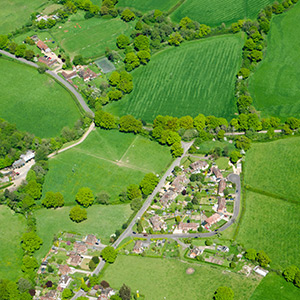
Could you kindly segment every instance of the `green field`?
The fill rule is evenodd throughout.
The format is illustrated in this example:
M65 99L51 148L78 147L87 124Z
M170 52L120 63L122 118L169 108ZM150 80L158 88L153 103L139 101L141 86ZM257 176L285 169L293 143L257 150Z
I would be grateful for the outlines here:
M262 300L260 299L267 300L282 299L289 300L300 299L300 290L291 283L290 282L286 282L282 276L279 276L274 273L271 273L265 277L261 282L249 300Z
M106 109L115 114L120 115L133 114L134 116L150 122L159 114L175 116L180 117L186 115L196 116L200 113L221 117L232 118L235 112L234 88L235 76L239 68L241 60L241 49L244 41L241 35L228 35L219 37L209 38L201 41L187 42L176 48L170 48L153 56L148 66L140 67L133 72L134 84L134 89L132 93L119 101L108 105Z
M22 263L22 258L23 252L21 248L21 235L25 232L26 228L26 224L25 219L22 215L16 214L11 210L8 207L0 205L0 224L2 225L0 231L0 279L6 279L15 280L22 273L20 267Z
M101 239L102 243L108 243L110 235L114 233L116 229L121 229L122 224L126 222L132 212L128 204L126 205L109 205L111 206L95 205L87 209L87 220L84 221L78 224L73 222L69 219L69 212L72 207L65 207L54 210L52 209L39 209L35 214L37 221L37 234L43 239L43 245L34 255L39 259L43 258L50 249L52 245L54 235L62 231L74 232L81 235L90 234L94 234Z
M22 0L1 0L0 21L1 19L0 26L0 34L6 34L16 29L21 27L30 21L30 17L31 13L38 11L43 10L44 4L49 3L45 0L28 0L26 1Z
M73 57L79 54L86 58L93 57L98 57L104 54L106 47L112 48L116 48L116 40L119 35L123 33L128 35L134 25L134 22L127 23L118 18L111 19L99 18L84 19L84 12L79 12L75 15L71 16L69 21L64 24L60 24L60 26L55 26L50 32L55 40L57 40L65 51Z
M156 9L163 11L167 11L177 4L180 1L178 0L129 0L119 0L118 5L118 7L129 7L134 8L142 12L147 12Z
M40 74L33 68L17 62L7 60L2 58L0 61L0 91L1 89L0 102L1 108L0 113L0 117L12 123L16 124L18 129L22 131L27 131L43 138L58 136L64 126L68 126L73 127L75 123L80 117L80 113L76 105L75 101L69 93L53 79L49 76Z
M75 195L81 187L88 187L92 189L95 194L104 191L108 192L111 196L111 202L117 200L119 193L132 183L138 184L144 176L148 172L160 173L165 169L171 160L170 152L168 147L164 147L143 137L130 134L119 133L118 131L107 131L98 129L92 132L84 143L72 149L62 153L50 160L49 164L50 169L46 177L43 191L44 195L47 191L60 191L64 196L66 203L75 203Z
M207 1L205 0L186 0L171 16L174 21L179 22L182 18L187 16L194 20L211 26L215 26L220 25L224 22L227 26L240 19L249 18L253 19L257 17L257 15L261 9L268 5L273 4L273 0L214 0Z
M234 273L224 272L221 269L209 267L204 265L191 265L172 259L163 259L140 257L127 256L119 255L115 263L106 269L103 278L114 288L119 289L124 282L127 285L134 291L139 290L141 294L146 296L146 299L168 299L177 300L206 299L211 300L216 289L220 286L230 286L234 291L236 300L248 299L259 282ZM195 269L195 273L191 275L186 275L186 270L189 266Z
M270 31L267 40L267 48L266 57L255 72L250 81L249 88L254 100L254 105L256 109L262 112L262 116L278 116L284 119L290 116L296 117L300 117L300 101L299 97L300 89L299 83L300 77L300 68L299 70L300 58L299 53L300 41L299 37L300 31L300 21L299 17L300 11L300 4L297 4L287 12L279 16L274 17L272 22Z

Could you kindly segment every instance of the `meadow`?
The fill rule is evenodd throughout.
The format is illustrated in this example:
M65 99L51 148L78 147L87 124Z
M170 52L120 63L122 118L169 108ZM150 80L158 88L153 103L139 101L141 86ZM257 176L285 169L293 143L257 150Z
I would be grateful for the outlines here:
M215 290L220 286L230 286L234 291L235 295L235 299L248 299L253 292L259 281L234 273L224 272L217 268L213 268L208 266L195 264L191 265L172 259L165 259L130 256L119 255L115 263L107 268L104 273L103 279L109 282L112 287L118 289L124 283L130 287L133 291L139 290L141 295L145 295L146 299L170 299L174 300L207 299L212 299ZM191 275L186 274L186 269L189 267L195 268L195 272Z
M36 135L42 138L46 138L58 136L64 126L73 127L75 123L80 117L80 112L75 102L70 93L49 76L39 74L36 69L17 62L0 58L0 91L1 89L0 102L1 108L0 113L0 117L12 123L16 124L18 129L22 131L27 131Z
M160 145L145 138L131 134L127 134L116 131L108 131L95 129L81 145L57 155L49 161L50 170L46 176L45 182L43 190L43 196L48 191L58 191L62 193L67 204L75 204L75 195L81 187L89 187L96 194L102 191L108 192L111 196L111 202L117 201L119 193L126 189L127 186L134 183L138 185L146 173L153 172L157 174L162 173L171 161L171 157L169 148Z
M299 97L300 89L299 85L300 75L299 65L300 63L299 51L300 43L299 37L300 31L300 21L299 17L300 11L300 4L298 4L287 12L279 16L274 17L271 23L271 27L267 39L267 49L266 56L255 72L252 78L250 78L249 89L254 100L254 105L257 110L261 111L262 116L277 116L283 119L291 116L296 117L300 117L300 101Z
M69 212L72 207L65 207L54 210L52 209L41 209L35 212L35 216L37 220L37 234L43 239L43 244L39 250L34 254L38 260L42 259L51 248L53 241L53 237L62 231L73 232L81 235L94 234L104 243L108 243L109 241L110 235L114 233L116 229L121 229L121 227L128 219L132 212L129 205L125 205L112 205L108 206L102 205L97 205L87 208L87 220L80 223L74 223L69 218Z
M86 58L95 57L99 57L104 54L106 48L116 48L116 39L121 34L128 34L134 26L134 22L127 23L118 18L109 19L103 18L93 18L86 20L83 12L79 12L76 14L71 16L68 22L54 27L50 32L54 39L59 42L61 47L72 57L80 54L81 55Z
M0 205L0 224L2 224L0 231L0 279L6 279L15 280L22 273L20 269L22 262L23 252L21 246L21 238L22 234L26 231L26 221L24 216L15 213L7 207Z
M157 0L119 0L117 7L127 7L134 8L142 12L146 12L157 9L166 12L173 7L180 1L178 0L163 0L165 1Z
M142 66L133 72L134 84L134 89L132 93L119 101L108 105L105 109L117 115L122 115L131 114L146 121L151 122L158 114L175 116L179 117L187 115L194 117L200 113L221 117L232 118L235 112L234 88L235 76L240 66L241 58L241 50L243 43L243 39L241 35L227 35L218 37L210 38L200 41L186 42L177 48L171 48L154 55L147 66Z
M1 19L0 26L0 34L6 34L16 29L21 27L27 23L31 21L30 18L31 13L41 10L48 2L45 0L32 0L28 1L20 0L1 0L0 21Z
M208 1L202 0L185 0L182 5L177 8L171 16L174 21L179 22L182 18L187 16L196 21L212 26L217 26L223 23L229 25L234 22L240 19L249 18L253 19L257 17L257 15L261 9L268 5L273 4L274 0L237 0L239 1L231 0L212 0Z

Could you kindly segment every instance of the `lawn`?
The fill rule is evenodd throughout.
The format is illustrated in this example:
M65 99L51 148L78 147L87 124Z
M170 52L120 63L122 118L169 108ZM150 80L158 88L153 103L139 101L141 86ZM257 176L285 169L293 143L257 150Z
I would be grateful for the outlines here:
M0 26L0 34L6 34L16 29L21 27L30 21L30 14L36 11L41 11L44 6L49 2L45 0L26 0L28 1L20 0L1 0L0 21L1 19Z
M173 7L180 1L178 0L129 0L119 0L117 7L127 7L134 8L142 12L147 12L156 9L166 12Z
M272 22L270 31L267 40L267 49L266 56L250 80L249 88L254 100L254 105L256 109L262 112L262 116L277 116L283 119L291 116L300 118L300 101L299 97L300 89L299 83L300 77L300 68L299 70L300 58L299 53L300 41L299 37L300 31L300 21L299 17L300 11L300 4L297 4L287 12L279 16L274 17Z
M27 131L43 138L58 136L64 126L68 126L73 127L75 123L80 117L80 113L76 104L70 93L49 76L40 74L33 68L17 62L0 58L0 91L1 89L0 102L1 108L0 113L0 117L5 119L10 122L16 124L18 129L23 131Z
M234 88L235 76L239 68L241 60L241 50L243 43L243 39L241 35L228 35L218 37L210 38L200 41L186 42L177 48L171 48L154 55L148 65L144 67L140 67L133 72L134 84L134 89L132 93L119 101L108 105L106 109L111 112L118 115L133 114L134 116L150 122L159 114L175 116L180 117L186 115L196 116L200 113L221 117L232 118L235 112Z
M110 235L114 233L116 229L120 229L122 225L127 221L132 212L128 204L124 205L113 205L107 206L99 205L95 205L87 209L87 220L77 224L73 222L69 219L69 212L72 207L64 207L56 210L50 209L39 209L35 214L37 221L37 234L43 239L43 246L35 254L36 258L40 260L45 256L50 249L52 245L54 235L62 231L72 232L83 235L88 234L94 234L101 239L102 243L108 243Z
M119 289L124 282L127 285L134 291L139 290L141 295L145 295L146 299L166 299L179 300L202 299L212 299L215 290L220 286L230 286L234 291L235 295L235 299L248 299L259 282L237 274L223 271L220 269L202 265L190 264L183 263L177 260L171 259L164 259L140 257L119 255L115 263L107 268L105 271L103 279L107 281L114 288ZM195 273L191 275L186 275L186 268L191 267L195 268Z
M253 144L251 149L247 153L245 164L245 183L257 189L273 194L278 195L292 201L299 201L300 197L300 186L299 182L300 164L300 137L290 138L267 143L261 143Z
M261 282L252 295L250 300L259 300L263 299L265 300L282 299L289 300L300 299L300 290L291 283L286 282L282 276L279 276L274 273L271 273L265 277Z
M182 18L187 16L194 20L211 26L215 26L220 25L224 22L227 26L240 19L249 18L254 19L257 15L261 9L268 5L273 4L274 0L237 0L239 1L231 0L212 0L208 1L204 0L186 0L171 16L174 21L179 22Z
M21 248L21 235L25 232L26 228L26 222L24 216L15 213L6 206L0 205L0 224L2 224L0 231L0 279L7 279L14 280L22 274L21 270L22 258L23 252Z
M93 18L86 20L83 12L79 12L75 15L71 16L69 21L64 24L60 24L60 26L55 26L50 32L55 40L59 42L62 48L73 57L79 54L87 58L94 57L98 57L104 54L106 48L116 48L116 39L121 34L129 34L134 25L134 22L127 23L118 18L109 19L103 18Z
M171 160L169 148L160 145L145 138L131 134L120 133L117 131L108 131L97 129L89 135L84 143L72 149L55 156L49 163L50 169L46 177L43 192L52 191L60 191L64 196L65 202L71 204L75 203L75 195L81 187L89 187L96 194L102 191L108 192L111 196L111 202L116 201L120 192L124 190L128 185L134 183L138 185L146 173L152 172L160 174L166 169Z

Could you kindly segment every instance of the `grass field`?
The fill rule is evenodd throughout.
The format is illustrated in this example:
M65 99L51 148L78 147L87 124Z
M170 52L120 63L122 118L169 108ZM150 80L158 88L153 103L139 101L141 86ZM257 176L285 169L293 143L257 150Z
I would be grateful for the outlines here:
M60 26L55 26L50 32L53 36L55 40L59 42L63 49L73 57L79 54L86 58L93 57L98 57L104 54L106 47L112 48L116 48L116 38L121 34L129 34L129 33L134 25L134 22L127 23L118 18L111 19L99 18L84 19L84 12L78 12L77 14L70 17L71 20Z
M30 21L30 14L36 11L43 10L44 4L49 3L45 0L31 0L27 1L21 0L1 0L0 21L1 19L0 26L0 34L6 34L16 29L21 27Z
M265 300L282 299L289 300L300 299L300 290L291 283L286 282L283 277L279 276L274 273L270 273L268 276L263 279L249 300L259 300L263 299Z
M167 12L170 9L174 6L180 1L178 0L128 0L119 0L118 5L118 7L129 7L134 8L142 12L147 12L156 9Z
M136 257L119 255L115 263L106 269L103 278L114 288L120 288L123 283L127 285L134 291L139 290L141 294L145 295L147 299L169 299L176 300L205 299L211 300L216 289L220 286L230 286L234 291L235 295L235 299L248 299L259 282L237 274L222 271L221 269L214 268L202 265L191 265L172 259L163 259L140 257ZM191 267L195 268L195 273L191 275L186 275L186 268Z
M130 134L119 133L118 131L107 131L98 129L92 132L84 143L72 149L62 153L50 160L50 169L46 177L43 190L44 194L48 191L60 191L64 196L66 203L75 203L75 195L81 187L88 187L92 189L95 194L104 191L108 192L111 196L111 201L115 201L118 197L119 193L132 183L138 184L147 172L161 173L167 166L171 160L170 152L168 147L164 147L143 137Z
M186 115L190 115L194 117L200 113L213 116L231 118L235 112L234 87L235 78L234 76L239 68L241 60L241 50L243 43L243 39L241 35L230 35L206 39L201 41L187 42L176 48L171 48L161 52L153 56L148 66L142 67L133 72L134 84L134 89L132 93L120 101L108 105L106 109L111 112L118 115L132 114L146 121L152 121L156 116L160 114L180 117Z
M274 0L236 0L212 0L208 1L204 0L186 0L179 8L175 10L171 16L174 21L179 22L182 18L187 16L196 21L212 26L216 26L224 23L228 25L240 19L249 18L255 19L257 15L261 9L268 5L273 4Z
M74 232L82 235L89 234L94 234L101 239L102 243L108 243L110 235L114 233L116 229L120 229L122 225L126 222L132 212L128 204L126 205L109 205L111 206L95 205L87 209L87 220L84 221L78 224L73 222L69 219L69 212L72 207L64 207L56 210L50 209L39 209L35 214L37 221L37 234L43 239L43 246L36 252L35 256L39 259L43 258L50 249L52 245L54 235L62 231Z
M297 4L287 12L279 16L274 17L271 26L267 41L268 46L265 58L256 71L250 81L249 89L254 99L254 105L256 109L262 112L262 116L278 116L284 119L290 116L300 117L300 100L298 96L300 92L299 79L300 81L300 70L298 67L300 63L299 51L300 43L299 35L300 33L300 21L299 17L300 11L300 4Z
M0 231L0 279L6 279L15 280L22 273L21 268L23 251L22 251L20 242L22 234L26 231L26 224L25 219L21 214L16 214L7 207L0 205L0 224L2 224Z
M18 130L27 131L43 138L53 137L59 135L63 126L68 126L73 127L75 122L80 118L80 113L76 105L75 101L69 93L53 79L46 75L40 75L35 69L20 63L4 59L0 59L0 91L1 89L0 102L1 108L0 113L0 117L12 123L16 123Z

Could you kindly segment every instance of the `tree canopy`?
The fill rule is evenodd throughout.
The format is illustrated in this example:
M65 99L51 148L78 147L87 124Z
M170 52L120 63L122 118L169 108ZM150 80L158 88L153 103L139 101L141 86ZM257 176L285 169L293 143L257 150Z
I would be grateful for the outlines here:
M101 257L107 262L109 263L113 263L115 260L117 256L117 252L113 247L109 246L108 246L104 248L101 253Z
M158 184L159 180L156 175L152 173L149 173L145 175L140 184L140 187L143 194L147 196L151 194L156 186Z
M42 240L35 232L31 231L23 234L22 239L22 247L25 252L32 253L39 249L43 242Z
M81 222L87 219L87 214L86 210L82 208L78 205L74 207L70 210L69 216L71 220L77 223Z
M234 298L234 293L232 289L228 287L224 286L220 286L216 291L214 297L215 300L233 300Z
M90 188L84 187L80 189L76 195L76 201L81 205L85 207L87 207L93 204L94 200L94 197L92 192Z

